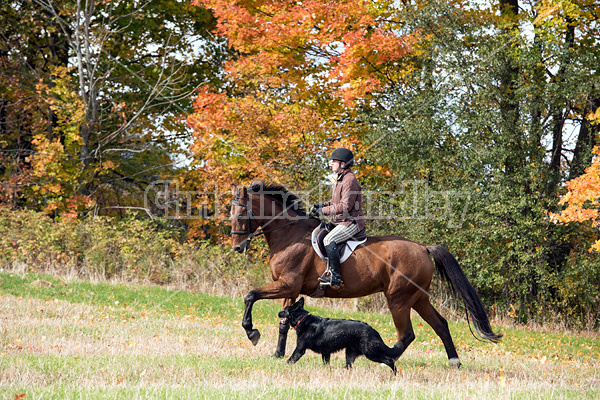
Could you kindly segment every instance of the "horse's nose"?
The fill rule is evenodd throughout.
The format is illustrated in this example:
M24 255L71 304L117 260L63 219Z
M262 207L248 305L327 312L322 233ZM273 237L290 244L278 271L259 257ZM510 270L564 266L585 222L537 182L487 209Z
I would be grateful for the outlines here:
M249 240L247 239L238 244L233 246L233 250L239 253L244 253L248 250L249 246Z

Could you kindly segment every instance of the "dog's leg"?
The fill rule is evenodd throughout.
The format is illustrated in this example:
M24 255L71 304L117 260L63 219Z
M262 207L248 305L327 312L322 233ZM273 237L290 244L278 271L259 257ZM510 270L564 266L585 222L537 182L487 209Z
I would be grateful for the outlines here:
M330 362L330 353L323 353L322 355L322 359L324 364L329 364Z
M357 351L357 350L350 347L349 346L346 350L346 368L351 370L353 362L355 361L357 357L361 355L361 352Z
M293 364L297 362L305 353L306 352L306 348L305 347L297 346L296 348L289 359L287 361L288 363Z

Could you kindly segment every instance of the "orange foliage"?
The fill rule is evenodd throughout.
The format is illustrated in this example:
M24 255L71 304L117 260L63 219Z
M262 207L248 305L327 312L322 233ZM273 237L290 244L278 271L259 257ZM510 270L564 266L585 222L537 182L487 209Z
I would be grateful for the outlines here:
M220 180L224 183L254 177L267 177L277 180L285 178L300 159L317 154L326 155L334 146L359 144L366 130L356 118L355 102L368 98L369 94L382 89L389 81L388 67L397 68L397 63L410 49L412 39L397 34L398 23L386 18L387 6L377 7L370 2L352 0L324 1L310 0L301 2L274 0L240 1L219 0L196 0L192 3L212 9L218 21L217 33L227 38L231 47L240 53L226 63L227 92L218 92L205 87L200 90L194 104L195 112L187 120L194 130L195 140L192 149L201 166L197 172L199 181Z
M591 166L586 169L584 174L566 183L568 190L567 194L561 199L560 204L565 204L568 206L559 214L552 214L551 216L554 221L563 223L592 221L593 226L600 227L600 148L596 147L593 151L596 156ZM600 251L600 239L593 244L589 251Z
M309 180L296 169L301 160L306 165L324 165L328 154L334 147L345 146L353 150L359 159L366 155L360 154L363 138L368 128L357 118L357 106L390 84L404 55L411 50L412 37L399 35L401 21L396 21L387 14L392 7L388 4L348 0L326 1L309 0L300 2L287 0L194 0L193 4L211 9L218 21L216 33L225 37L237 55L226 62L224 69L225 85L221 90L204 86L199 92L194 103L195 112L187 118L194 131L194 140L191 149L196 165L188 177L186 190L196 190L204 185L214 185L222 190L231 184L258 178L274 180L296 188ZM199 223L191 221L192 231L201 231L193 227Z
M230 45L242 54L241 59L230 62L227 68L230 73L236 71L247 77L251 75L258 76L271 75L284 70L289 82L310 84L319 81L325 82L327 87L320 90L338 91L338 96L348 99L364 96L370 90L377 89L385 80L385 66L399 60L411 49L412 38L408 36L399 36L395 30L398 24L386 18L386 7L377 8L370 2L351 0L327 1L311 0L302 2L265 0L259 1L195 0L194 4L210 8L218 19L217 33L228 38Z

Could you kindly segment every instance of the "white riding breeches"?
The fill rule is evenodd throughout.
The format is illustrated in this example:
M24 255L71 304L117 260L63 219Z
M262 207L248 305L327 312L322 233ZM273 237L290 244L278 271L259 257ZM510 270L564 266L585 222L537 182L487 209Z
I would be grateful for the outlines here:
M337 244L344 242L352 238L358 231L358 225L354 223L347 227L341 224L337 225L327 234L323 240L324 245L327 246L334 241Z

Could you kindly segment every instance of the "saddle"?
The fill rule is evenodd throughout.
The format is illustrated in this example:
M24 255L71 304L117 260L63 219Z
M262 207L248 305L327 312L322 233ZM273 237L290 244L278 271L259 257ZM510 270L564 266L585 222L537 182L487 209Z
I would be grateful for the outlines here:
M315 251L325 262L327 259L327 255L323 241L326 235L334 228L334 224L327 224L323 222L312 231L312 244ZM366 231L364 228L363 230L354 235L354 237L344 243L338 243L338 248L340 256L340 263L342 263L348 259L352 254L357 246L366 242L367 238Z

